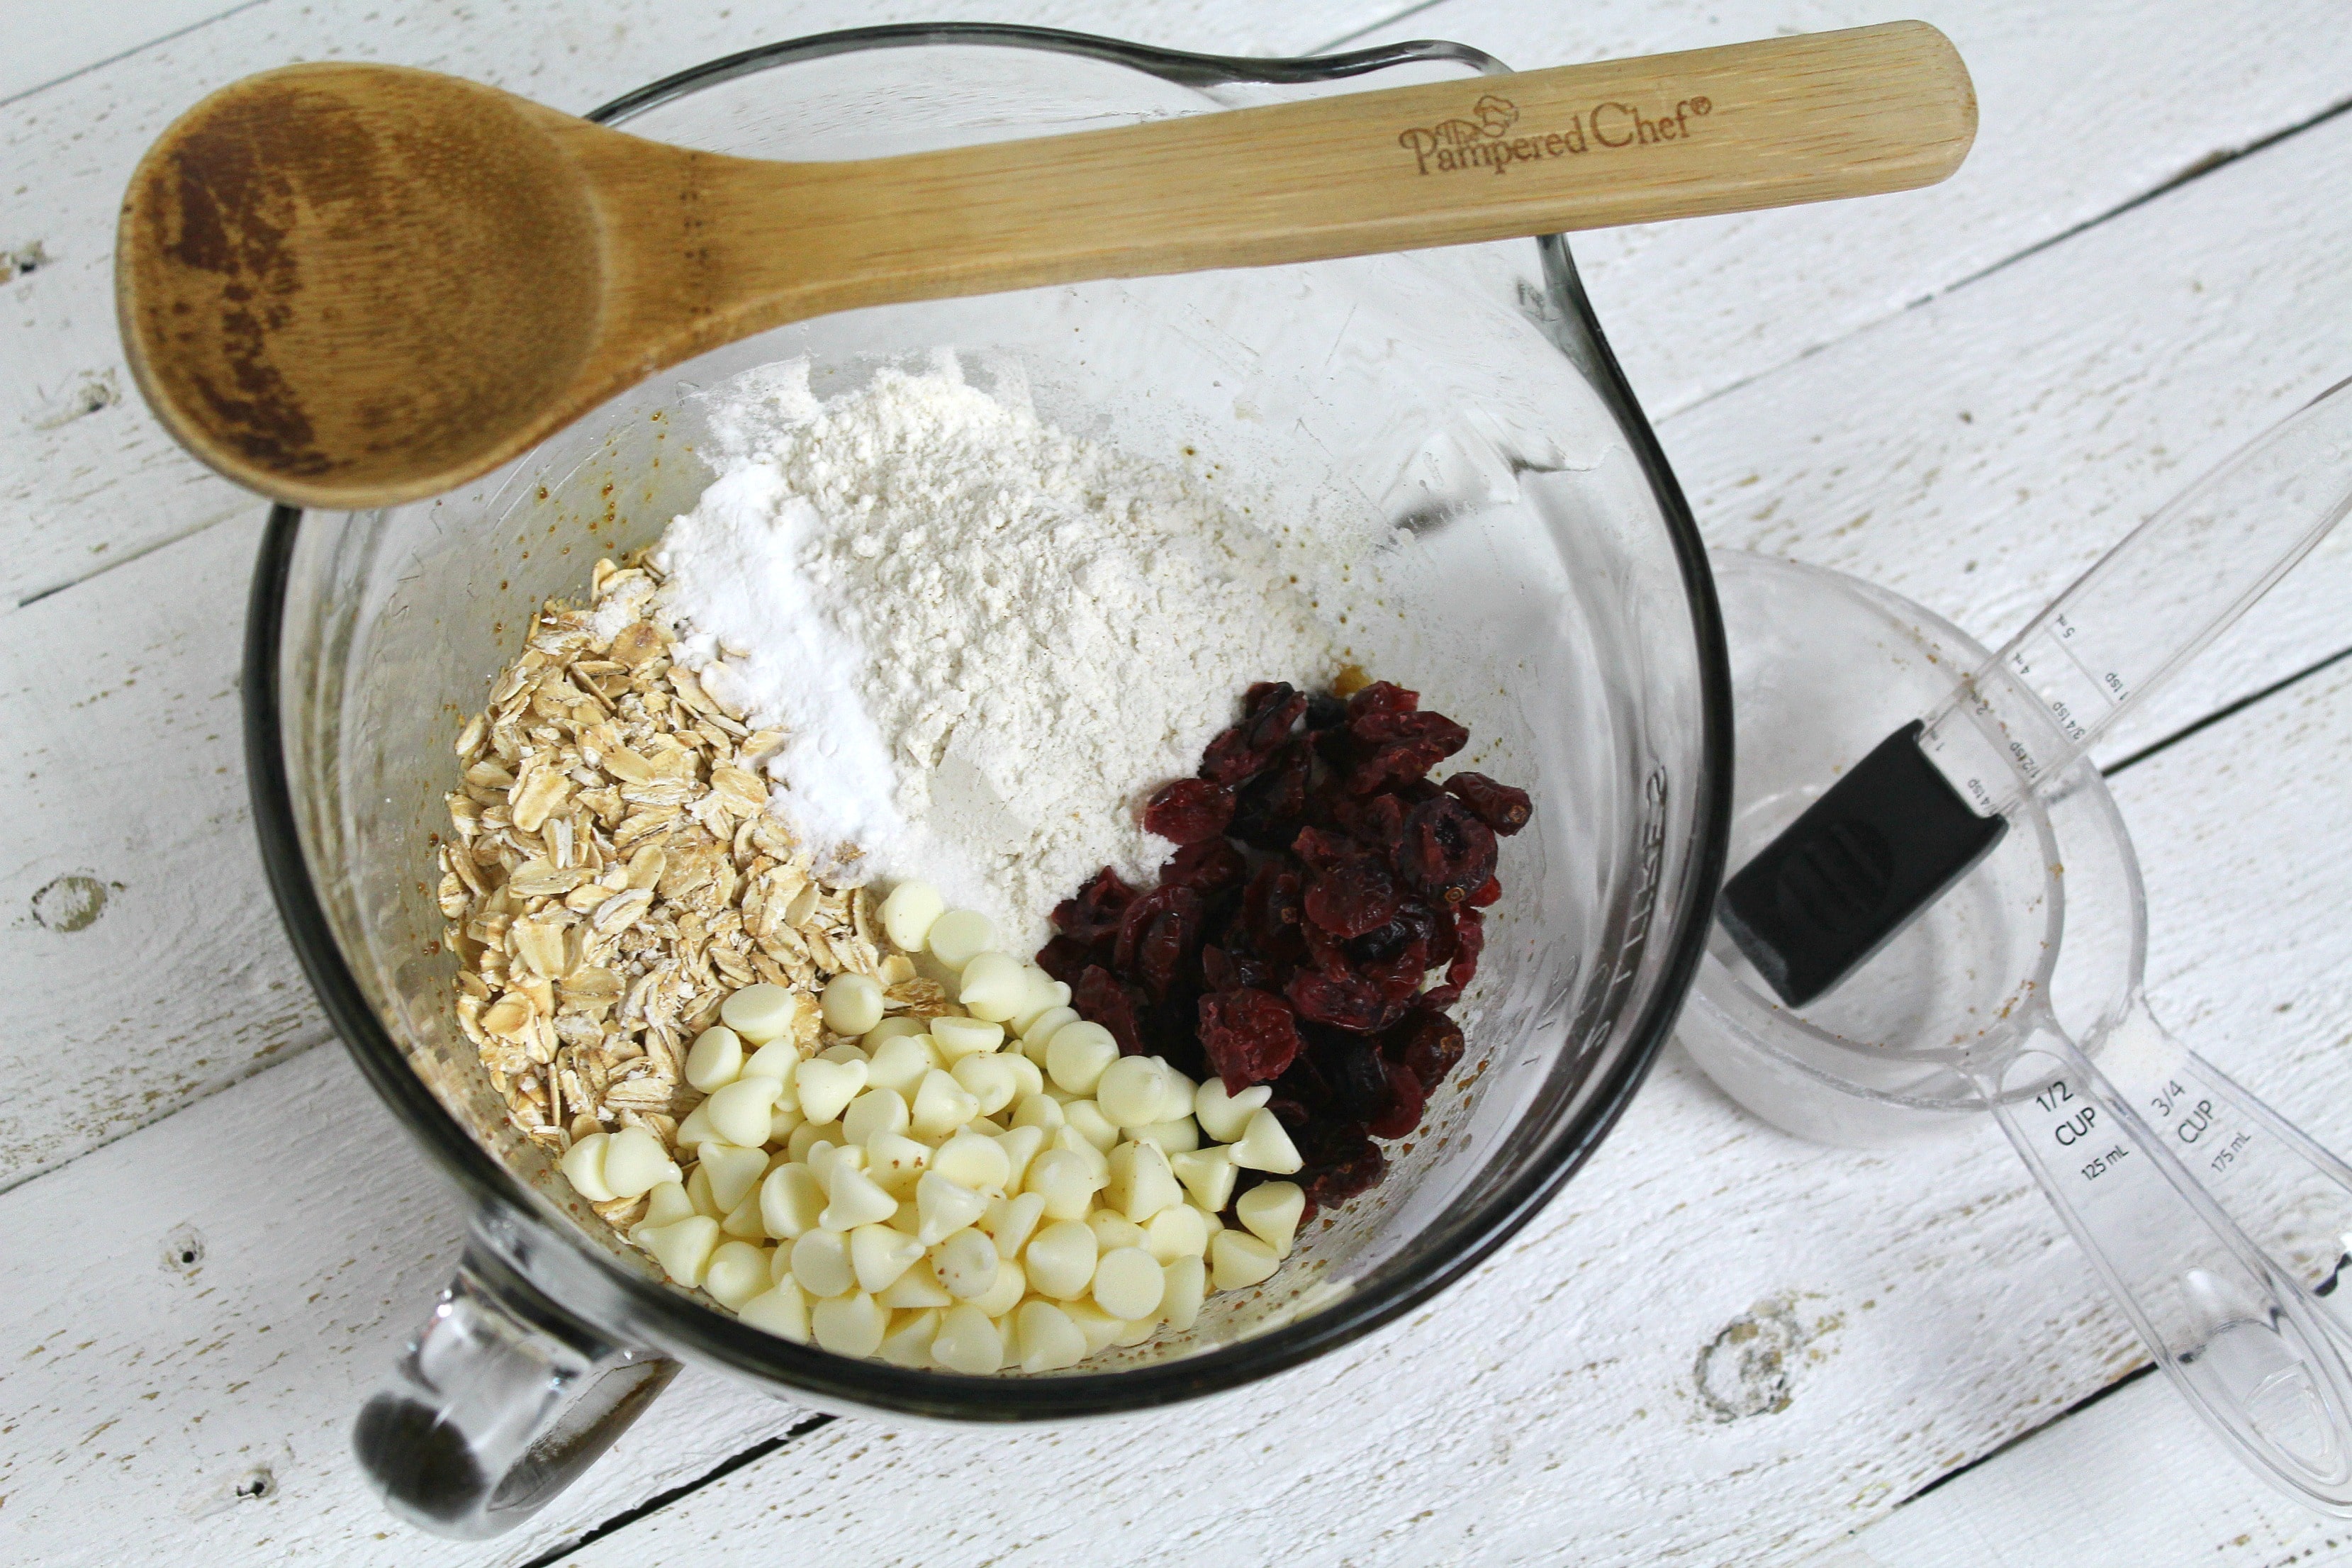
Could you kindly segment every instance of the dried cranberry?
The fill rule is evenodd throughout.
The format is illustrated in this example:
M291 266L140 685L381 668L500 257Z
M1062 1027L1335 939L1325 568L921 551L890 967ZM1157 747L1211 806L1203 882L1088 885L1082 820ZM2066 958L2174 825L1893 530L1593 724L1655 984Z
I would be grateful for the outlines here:
M1460 1060L1465 1047L1460 1027L1440 1009L1424 1005L1417 1006L1382 1037L1382 1052L1393 1062L1410 1070L1425 1091L1434 1089Z
M1236 785L1264 771L1307 707L1307 700L1286 683L1254 684L1246 696L1244 720L1210 741L1198 776L1217 784Z
M1335 803L1334 816L1339 826L1360 843L1386 853L1393 850L1403 839L1407 804L1394 793L1382 793L1366 796L1349 796L1342 793Z
M1051 938L1034 955L1037 965L1056 981L1075 985L1078 976L1093 960L1088 945L1066 935Z
M1305 715L1305 729L1313 733L1338 728L1346 721L1348 711L1346 703L1340 699L1325 693L1310 694Z
M1472 908L1482 909L1490 906L1498 901L1501 896L1501 889L1498 878L1490 877L1481 888L1467 896L1465 902Z
M1461 772L1449 775L1443 787L1464 802L1478 817L1498 835L1512 836L1525 826L1531 817L1531 798L1526 791L1505 785L1480 773Z
M1217 991L1246 987L1268 991L1280 989L1275 966L1247 951L1209 944L1201 951L1201 968L1203 989Z
M1071 1006L1084 1018L1102 1026L1117 1040L1122 1055L1146 1054L1138 1018L1142 1001L1136 987L1121 981L1099 964L1087 967L1074 984Z
M1435 763L1460 751L1469 739L1465 729L1440 713L1422 712L1397 716L1391 726L1399 732L1360 750L1347 777L1348 792L1362 795L1386 786L1419 781ZM1359 734L1360 749L1367 746Z
M1419 1124L1426 1104L1427 1091L1415 1073L1402 1063L1383 1063L1386 1079L1386 1101L1379 1114L1368 1120L1367 1130L1373 1137L1386 1139L1407 1137Z
M1415 711L1419 705L1419 693L1381 680L1362 688L1347 700L1347 729L1365 740L1375 741L1389 738L1385 728L1399 716Z
M1278 746L1269 759L1265 770L1240 787L1229 830L1233 836L1259 847L1276 851L1286 847L1307 816L1312 763L1310 749L1303 740L1293 739Z
M1465 908L1456 911L1454 917L1456 952L1446 972L1447 984L1457 988L1466 986L1475 975L1484 943L1483 916L1477 910Z
M1406 817L1405 837L1397 853L1397 866L1407 883L1433 901L1458 905L1496 874L1497 848L1495 834L1454 796L1440 794L1413 806Z
M1208 1064L1231 1092L1277 1078L1296 1058L1300 1043L1293 1011L1281 998L1262 991L1245 988L1203 994L1198 1005L1199 1036Z
M1174 780L1155 792L1144 808L1143 826L1149 831L1180 845L1192 845L1220 837L1234 816L1235 805L1234 794L1223 785L1195 778Z
M1401 1014L1402 1006L1391 1003L1376 984L1357 976L1303 970L1290 978L1285 992L1301 1017L1357 1033L1373 1033L1394 1020L1393 1014Z
M1357 937L1387 924L1396 913L1401 897L1396 881L1386 868L1369 854L1359 852L1339 866L1318 870L1308 880L1303 909L1309 922L1344 939Z
M1139 893L1119 921L1119 939L1110 950L1110 972L1134 979L1143 968L1143 944L1154 931L1169 931L1167 917L1176 917L1181 929L1172 929L1184 946L1198 940L1204 912L1200 894L1186 886L1157 886L1149 893Z
M1051 919L1058 931L1082 943L1090 943L1117 932L1126 908L1137 894L1107 865L1072 898L1056 906Z
M1454 1006L1460 999L1462 986L1444 983L1422 993L1416 1002L1417 1007L1441 1011Z
M1182 846L1160 868L1160 885L1188 887L1204 894L1239 884L1247 871L1242 854L1223 838L1214 838Z
M1387 1067L1371 1043L1360 1037L1344 1040L1318 1056L1331 1080L1339 1110L1352 1121L1368 1122L1381 1113L1389 1100Z
M1378 1146L1360 1134L1343 1141L1313 1167L1302 1173L1300 1183L1310 1203L1321 1207L1339 1205L1378 1184L1385 1174L1386 1158Z
M1276 861L1267 860L1252 876L1244 892L1241 921L1244 930L1257 951L1272 957L1297 951L1299 928L1304 921L1301 876Z

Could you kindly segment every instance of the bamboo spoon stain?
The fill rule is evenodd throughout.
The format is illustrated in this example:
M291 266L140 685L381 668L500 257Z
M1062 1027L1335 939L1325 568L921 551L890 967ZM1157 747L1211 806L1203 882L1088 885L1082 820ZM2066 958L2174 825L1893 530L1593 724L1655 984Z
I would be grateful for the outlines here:
M1916 187L1951 174L1973 140L1976 105L1965 69L1944 36L1921 23L1896 24L1673 55L1370 92L1081 133L858 162L784 163L729 157L641 140L454 77L381 65L307 64L244 79L202 100L164 132L133 174L116 250L118 309L134 376L168 429L198 457L236 481L295 504L355 509L419 499L478 477L654 371L752 332L841 309L1103 279L1299 261L1753 208Z

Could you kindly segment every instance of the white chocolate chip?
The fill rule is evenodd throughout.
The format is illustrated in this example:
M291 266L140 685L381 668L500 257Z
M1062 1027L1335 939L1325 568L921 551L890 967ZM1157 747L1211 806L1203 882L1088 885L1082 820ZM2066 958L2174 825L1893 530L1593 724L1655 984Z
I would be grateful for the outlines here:
M678 1181L680 1172L658 1139L642 1128L625 1127L611 1134L605 1146L602 1173L604 1184L616 1198L634 1198L646 1194L659 1183Z
M1094 1100L1101 1114L1117 1128L1133 1128L1163 1120L1162 1106L1169 1094L1168 1071L1158 1058L1135 1055L1117 1059L1105 1068L1093 1089Z
M986 1375L998 1372L1003 1365L1003 1347L1002 1336L995 1324L974 1306L964 1304L950 1307L941 1313L930 1348L933 1360L949 1370L971 1375Z
M1119 1130L1111 1119L1103 1112L1097 1101L1091 1099L1075 1099L1064 1105L1065 1124L1076 1130L1097 1152L1107 1154L1119 1141Z
M739 1312L744 1304L770 1289L770 1259L766 1250L743 1240L730 1240L719 1243L711 1254L703 1274L702 1288L722 1305Z
M1180 1119L1126 1129L1126 1136L1134 1142L1155 1143L1170 1155L1196 1150L1202 1146L1201 1129L1189 1114Z
M971 910L950 910L938 916L926 931L925 945L938 961L950 970L961 971L973 957L994 947L996 940L994 926L985 916Z
M992 1137L967 1128L946 1140L932 1155L931 1169L941 1176L976 1193L1002 1192L1012 1177L1010 1155L1001 1141L1011 1133Z
M971 1304L993 1319L1000 1319L1014 1310L1027 1293L1025 1272L1018 1262L1001 1260L995 1280L985 1293L972 1299Z
M1054 1034L1066 1025L1079 1020L1077 1013L1065 1004L1053 1006L1030 1018L1017 1032L1022 1037L1024 1054L1042 1067L1045 1048Z
M932 923L945 911L944 899L931 885L918 880L900 883L883 900L878 912L885 932L891 943L904 952L922 952Z
M836 1036L862 1036L878 1025L885 1012L883 992L875 980L866 974L845 972L835 975L826 985L821 997L821 1013L825 1028Z
M884 1132L877 1135L867 1146L866 1171L877 1186L901 1202L915 1191L918 1181L935 1158L931 1147L899 1133Z
M1147 1320L1158 1311L1164 1293L1165 1280L1160 1263L1141 1247L1129 1246L1104 1253L1096 1267L1091 1293L1097 1305L1111 1316L1125 1321Z
M1278 1258L1288 1256L1305 1206L1303 1189L1294 1182L1279 1181L1262 1184L1241 1194L1235 1204L1235 1214L1241 1224L1272 1248Z
M1203 1133L1213 1142L1230 1143L1241 1138L1253 1113L1266 1105L1272 1097L1271 1085L1255 1085L1229 1096L1222 1080L1213 1074L1203 1080L1196 1089L1192 1110Z
M1055 1370L1075 1364L1087 1354L1086 1338L1066 1312L1053 1303L1033 1300L1021 1305L1017 1317L1022 1371L1032 1373Z
M699 1169L708 1174L713 1205L723 1214L731 1211L758 1187L768 1168L769 1155L758 1146L741 1147L709 1142L699 1148Z
M776 1079L785 1086L777 1103L797 1106L798 1102L791 1089L801 1056L796 1039L788 1036L759 1047L742 1064L738 1077L757 1076Z
M777 984L760 983L736 991L724 1001L720 1009L721 1021L745 1042L761 1047L790 1032L800 1005L793 993Z
M938 1172L925 1173L917 1184L915 1201L920 1226L916 1234L922 1247L936 1246L961 1230L975 1225L987 1211L988 1199L981 1193L962 1185Z
M1204 1256L1209 1243L1209 1231L1201 1210L1181 1202L1162 1210L1146 1225L1147 1248L1162 1265L1181 1258Z
M803 1163L793 1163L778 1166L764 1177L760 1191L760 1211L766 1234L779 1240L793 1241L816 1226L826 1198L813 1172Z
M698 1166L687 1176L686 1191L697 1212L716 1219L723 1219L727 1211L719 1205L711 1189L709 1172Z
M912 1107L912 1127L916 1136L931 1139L943 1138L979 1115L979 1100L944 1070L935 1069L926 1074L914 1097Z
M941 1286L959 1300L971 1300L983 1295L995 1284L1002 1263L994 1242L976 1229L965 1229L950 1236L930 1248L930 1260Z
M1255 1236L1230 1228L1218 1232L1211 1243L1210 1257L1213 1287L1220 1291L1242 1289L1260 1283L1273 1275L1280 1261L1274 1248Z
M678 1147L687 1148L719 1139L711 1124L708 1113L708 1098L695 1106L680 1123L675 1139Z
M1076 1220L1083 1217L1099 1187L1085 1161L1072 1151L1055 1148L1044 1151L1031 1162L1024 1184L1024 1190L1043 1197L1045 1215L1055 1220Z
M791 1133L803 1124L804 1119L796 1106L786 1106L780 1101L772 1110L767 1143L781 1146L787 1143Z
M894 1089L867 1088L852 1101L841 1118L845 1136L853 1142L868 1145L880 1133L903 1133L910 1123L910 1112L905 1098Z
M1303 1168L1303 1161L1278 1118L1268 1108L1253 1110L1242 1137L1231 1146L1233 1162L1242 1168L1280 1174L1293 1173Z
M980 1226L992 1239L1001 1258L1009 1261L1018 1257L1045 1216L1045 1197L1034 1192L992 1201Z
M845 1235L840 1232L820 1228L807 1231L792 1245L790 1268L793 1278L813 1297L826 1298L839 1295L850 1289L856 1280Z
M936 1309L924 1308L893 1312L877 1354L887 1363L913 1370L925 1370L935 1365L931 1349L940 1316Z
M928 1031L928 1021L916 1016L903 1015L885 1018L862 1037L860 1043L870 1056L890 1039L924 1034Z
M888 1219L897 1210L898 1201L862 1171L849 1168L836 1158L828 1184L829 1203L819 1217L819 1225L827 1231L846 1232L862 1226Z
M835 1121L866 1084L870 1068L865 1061L837 1062L816 1058L800 1063L794 1081L803 1114L812 1122Z
M996 1052L1003 1043L1004 1032L1002 1024L979 1019L943 1016L931 1020L930 1034L942 1061L950 1066L973 1054ZM983 959L1003 955L982 955Z
M1125 1321L1115 1317L1096 1305L1091 1300L1083 1299L1061 1304L1062 1309L1080 1332L1085 1342L1087 1354L1090 1355L1114 1342L1126 1330Z
M1165 1288L1160 1309L1162 1317L1171 1328L1181 1332L1192 1328L1207 1292L1207 1270L1203 1258L1187 1255L1162 1265Z
M1098 1251L1105 1254L1120 1247L1144 1246L1148 1237L1144 1227L1129 1221L1110 1208L1097 1206L1089 1212L1084 1221L1096 1236Z
M982 952L961 966L957 1001L974 1019L1000 1024L1024 1011L1030 990L1025 966L1018 960L1003 952Z
M1103 1192L1103 1200L1134 1224L1142 1225L1170 1206L1182 1204L1185 1196L1167 1155L1156 1145L1148 1143L1121 1143L1108 1159L1108 1181Z
M577 1140L565 1153L561 1163L564 1175L576 1193L593 1204L612 1201L615 1195L604 1183L603 1166L609 1135L600 1131Z
M1001 1053L1000 1058L1013 1076L1015 1083L1014 1103L1029 1096L1042 1093L1045 1089L1045 1079L1041 1067L1020 1051Z
M640 1224L647 1226L666 1225L688 1216L697 1212L682 1184L674 1179L657 1184L650 1192L648 1208Z
M924 1244L885 1224L862 1225L849 1233L851 1262L859 1289L870 1293L882 1292L898 1280L924 1253Z
M941 1286L929 1257L917 1259L878 1299L883 1305L896 1310L949 1306L955 1299Z
M706 1029L698 1036L687 1057L684 1070L688 1082L695 1089L708 1094L733 1081L742 1068L744 1055L741 1039L733 1029L721 1025Z
M796 1281L787 1279L751 1300L737 1310L740 1319L748 1325L795 1342L807 1343L810 1338L808 1299Z
M838 1121L805 1121L793 1131L787 1144L787 1157L792 1161L806 1163L814 1146L822 1142L837 1146L846 1142L846 1136Z
M704 1272L719 1240L719 1226L714 1218L698 1214L663 1226L643 1227L640 1244L651 1254L673 1281L692 1288L702 1283Z
M949 1075L978 1102L984 1118L1013 1103L1013 1095L1021 1087L1021 1079L1013 1076L1013 1058L1007 1056L969 1056L947 1069Z
M1119 1048L1110 1032L1099 1024L1081 1020L1062 1026L1047 1043L1045 1068L1056 1087L1072 1095L1091 1095L1108 1065L1119 1058Z
M810 1318L813 1340L822 1348L843 1356L860 1358L873 1355L879 1348L887 1327L889 1312L862 1291L821 1300L812 1309Z
M1018 1100L1014 1109L1013 1122L1014 1128L1032 1127L1049 1133L1064 1125L1066 1120L1061 1102L1049 1093L1034 1093Z
M1048 1134L1045 1130L1034 1126L1016 1125L992 1140L1005 1154L1008 1169L1002 1187L1008 1194L1020 1190L1031 1163L1048 1142Z
M869 1067L868 1081L872 1086L889 1089L904 1097L912 1097L927 1073L945 1066L931 1037L926 1031L911 1035L894 1037L876 1047Z
M1087 1290L1097 1259L1097 1245L1092 1230L1080 1220L1071 1218L1047 1225L1031 1240L1022 1258L1033 1290L1064 1300L1076 1300Z
M1169 1156L1169 1163L1173 1173L1200 1207L1213 1214L1222 1210L1230 1200L1238 1173L1229 1145L1213 1145L1205 1149Z

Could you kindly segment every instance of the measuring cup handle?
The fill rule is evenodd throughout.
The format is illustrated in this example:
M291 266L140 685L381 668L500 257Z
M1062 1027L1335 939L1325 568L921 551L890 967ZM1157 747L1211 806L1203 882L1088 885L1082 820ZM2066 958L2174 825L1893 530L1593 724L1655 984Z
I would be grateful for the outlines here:
M487 1247L470 1239L459 1268L395 1367L390 1384L365 1403L354 1425L353 1446L363 1470L391 1511L425 1531L476 1541L499 1534L530 1517L594 1462L677 1374L677 1363L610 1344L568 1318Z
M2120 1090L2065 1036L2045 1028L1984 1089L2004 1131L2158 1361L2206 1423L2257 1471L2309 1505L2352 1519L2352 1375L2332 1333L2298 1282L2247 1237Z
M2352 1167L2168 1032L2140 997L2106 1037L2099 1057L2103 1068L2237 1225L2304 1289L2307 1300L2343 1343L2352 1346Z

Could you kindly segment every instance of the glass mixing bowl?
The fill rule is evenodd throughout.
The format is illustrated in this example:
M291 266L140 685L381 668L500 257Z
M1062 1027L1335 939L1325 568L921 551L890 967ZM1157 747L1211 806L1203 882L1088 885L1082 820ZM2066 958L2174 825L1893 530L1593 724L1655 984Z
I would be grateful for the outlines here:
M361 1456L396 1511L445 1533L487 1535L524 1517L581 1470L688 1357L818 1407L974 1421L1049 1420L1147 1408L1243 1384L1348 1342L1425 1300L1504 1242L1582 1163L1620 1114L1672 1026L1703 946L1724 858L1729 782L1729 679L1706 558L1686 506L1591 312L1563 242L1554 239L1093 285L850 312L770 332L664 374L462 493L374 513L273 513L254 587L245 698L258 830L283 916L322 1003L375 1089L477 1206L466 1264L357 1431ZM457 769L450 743L545 596L582 595L595 559L651 540L707 483L691 390L760 363L805 355L824 394L943 345L985 374L1017 375L1045 419L1165 461L1184 449L1262 516L1374 518L1391 528L1377 562L1396 615L1371 663L1471 726L1481 768L1533 788L1538 815L1507 849L1484 971L1465 1006L1471 1052L1378 1191L1339 1210L1264 1287L1213 1298L1194 1326L1046 1376L974 1378L845 1359L757 1331L679 1288L601 1224L511 1126L455 1021L431 858ZM1020 27L940 26L838 33L737 55L631 94L594 116L650 138L749 156L834 160L1084 129L1397 82L1465 79L1465 110L1497 62L1463 46L1421 43L1305 61L1213 58Z

